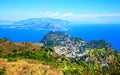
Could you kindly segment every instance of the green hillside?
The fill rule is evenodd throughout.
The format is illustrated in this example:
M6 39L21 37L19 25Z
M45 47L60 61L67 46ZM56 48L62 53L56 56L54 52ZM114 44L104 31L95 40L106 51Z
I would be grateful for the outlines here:
M80 58L80 60L72 62L64 55L60 55L55 52L54 48L50 47L49 48L40 43L35 43L25 42L19 43L13 42L5 38L1 38L0 41L0 75L119 75L120 73L120 53L115 51L115 50L110 48L104 49L106 48L96 49L92 49L88 50L86 55L84 57Z

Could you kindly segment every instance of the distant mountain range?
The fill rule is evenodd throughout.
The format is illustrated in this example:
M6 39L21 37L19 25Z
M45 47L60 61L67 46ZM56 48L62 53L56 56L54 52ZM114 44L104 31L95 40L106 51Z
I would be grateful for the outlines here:
M70 26L72 23L68 21L59 19L45 18L28 18L30 19L23 20L16 22L11 25L7 25L2 27L3 28L15 28L19 29L34 30L66 30L70 29Z

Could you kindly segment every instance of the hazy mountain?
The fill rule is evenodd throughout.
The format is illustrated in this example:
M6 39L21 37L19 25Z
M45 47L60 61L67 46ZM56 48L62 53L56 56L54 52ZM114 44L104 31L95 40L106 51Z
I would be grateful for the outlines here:
M69 26L70 24L71 26L71 23L67 21L59 19L45 18L28 18L30 19L23 20L16 22L13 24L14 28L24 29L28 29L39 30L66 30L70 29Z
M0 25L9 25L13 23L14 23L14 21L8 20L0 20Z

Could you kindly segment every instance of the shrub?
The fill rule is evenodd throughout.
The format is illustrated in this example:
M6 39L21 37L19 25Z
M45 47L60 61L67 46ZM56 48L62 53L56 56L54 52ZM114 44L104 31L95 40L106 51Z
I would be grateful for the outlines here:
M14 62L18 60L17 58L8 58L8 60L6 61L10 62Z
M0 75L4 75L6 71L5 67L1 68L0 69Z

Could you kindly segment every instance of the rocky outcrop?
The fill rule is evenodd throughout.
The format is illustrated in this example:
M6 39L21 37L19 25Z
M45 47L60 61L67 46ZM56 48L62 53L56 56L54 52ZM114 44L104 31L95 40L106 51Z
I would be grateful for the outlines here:
M103 48L107 49L108 48L112 48L111 45L110 45L104 40L95 40L88 42L85 41L80 38L76 38L72 37L69 35L63 32L52 31L48 33L41 41L41 44L42 42L45 46L50 47L54 47L56 53L60 54L58 55L62 55L62 54L71 59L71 58L75 58L80 59L80 57L85 56L87 53L89 49Z

